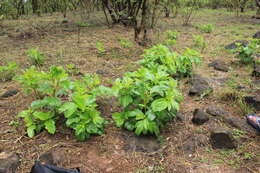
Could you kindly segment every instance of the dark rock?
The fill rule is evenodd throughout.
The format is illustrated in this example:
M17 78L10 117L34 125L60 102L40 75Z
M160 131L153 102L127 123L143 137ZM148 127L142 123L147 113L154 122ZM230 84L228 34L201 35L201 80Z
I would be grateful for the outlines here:
M100 75L103 75L108 73L104 70L97 70L96 73Z
M56 166L65 161L66 160L65 158L65 154L63 152L59 151L50 150L52 151L48 151L44 153L39 157L39 161L44 164L54 165Z
M260 39L260 31L256 33L253 35L254 40L255 39Z
M221 108L214 105L210 105L206 110L206 114L207 113L214 116L220 116L220 117L224 116L228 116L228 112L227 112Z
M207 65L210 67L212 67L216 70L224 72L228 72L229 70L229 68L224 62L217 60L216 60L211 63Z
M63 21L62 19L62 24L67 24L68 22L67 18L66 20L65 18Z
M258 93L257 95L249 96L247 96L244 98L246 103L251 106L257 111L260 111L260 96Z
M201 147L206 146L206 145L208 142L208 140L206 136L199 134L201 135L189 136L183 141L182 145L178 147L179 149L183 151L184 154L191 154L195 153L197 147Z
M130 135L125 137L126 142L125 149L130 151L133 152L141 152L152 153L158 151L160 149L160 145L155 137L151 136L142 136Z
M185 117L183 113L179 112L178 112L176 116L176 120L182 122L186 121L185 120Z
M199 109L195 109L195 112L194 110L192 121L194 124L201 125L208 121L209 119L209 118L208 114L203 111Z
M237 40L232 43L226 46L225 45L225 49L234 49L239 47L236 45L240 43L243 47L244 46L245 47L250 43L246 40Z
M0 173L15 173L16 169L19 167L20 163L20 157L16 154L15 153L1 152L0 155Z
M254 69L252 73L252 76L259 77L260 77L260 63L255 63L254 65Z
M238 129L248 132L252 134L258 134L258 132L252 127L248 124L246 119L243 119L235 117L224 117L225 122L233 127L237 128Z
M17 90L11 90L7 91L0 96L0 99L2 99L14 96L15 95L20 91L16 89Z
M205 93L206 91L213 90L211 86L210 86L208 81L207 79L197 75L195 76L193 76L190 81L191 87L190 92L189 90L189 95L193 96L195 95L199 96Z
M232 136L231 132L228 131L228 130L220 128L221 129L215 129L215 130L211 132L210 139L211 143L213 147L213 148L224 149L232 149L236 148L235 142Z

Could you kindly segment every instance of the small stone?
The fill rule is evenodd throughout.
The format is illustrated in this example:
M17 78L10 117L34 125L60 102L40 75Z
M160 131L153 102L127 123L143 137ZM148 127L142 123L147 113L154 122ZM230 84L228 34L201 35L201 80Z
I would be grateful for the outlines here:
M157 151L161 148L159 143L157 139L155 137L151 136L138 136L132 134L124 136L126 142L125 149L132 152L138 152L153 153ZM127 131L126 133L128 134Z
M260 111L260 96L258 93L257 95L247 96L244 98L246 103L251 106L257 111Z
M19 158L18 154L5 152L1 152L0 155L0 173L15 173L17 168L20 166L20 156Z
M206 146L208 140L206 136L202 135L191 135L189 136L183 141L182 145L178 147L179 149L183 151L184 154L186 154L190 155L194 153L195 153L197 147L201 147Z
M97 70L96 73L100 75L108 74L107 73L107 72L103 70Z
M256 77L260 77L260 63L255 63L254 65L254 69L252 73L252 76Z
M0 99L2 99L14 96L15 95L20 91L16 89L15 90L11 90L7 91L0 96Z
M225 129L219 128L220 129L216 129L212 132L211 133L210 137L211 143L213 147L213 148L224 149L232 149L236 148L234 140L232 136L231 132Z
M246 40L237 40L235 41L230 44L226 46L225 45L225 49L233 49L238 48L237 44L240 44L245 47L250 43Z
M254 40L255 39L260 39L260 31L256 33L253 35Z
M54 165L56 166L61 163L65 161L66 160L65 157L64 153L59 151L57 151L51 150L53 151L48 151L42 154L39 158L40 162L44 164Z
M208 80L206 78L196 75L195 76L194 75L190 81L191 87L189 93L189 95L193 96L195 95L199 96L203 94L204 93L209 90L213 90L212 87L210 87Z
M214 105L209 106L206 110L206 114L207 113L213 116L222 116L220 117L224 116L228 116L228 112L227 112L221 108Z
M248 132L251 134L257 134L257 133L259 134L255 129L248 124L246 119L243 119L235 117L224 117L225 122L233 127L234 127L241 130Z
M185 117L183 113L179 112L178 112L176 116L176 120L182 122L186 121L185 120Z
M194 110L192 121L194 124L201 125L208 121L209 119L209 118L208 114L203 111L199 109L195 109L195 112Z
M210 67L212 67L216 70L224 72L228 72L229 70L229 68L224 62L217 60L216 60L211 63L207 65Z

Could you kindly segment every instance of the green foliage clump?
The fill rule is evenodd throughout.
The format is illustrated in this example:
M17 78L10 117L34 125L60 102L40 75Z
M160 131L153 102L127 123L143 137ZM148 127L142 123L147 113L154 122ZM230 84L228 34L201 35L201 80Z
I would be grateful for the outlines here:
M14 62L10 62L5 66L0 66L0 81L7 81L12 80L16 73L17 69L17 64Z
M33 94L38 99L32 102L28 110L22 111L18 116L24 119L27 130L28 137L33 137L44 129L46 129L50 134L54 134L56 131L56 123L59 119L64 118L66 119L66 126L73 129L78 140L84 140L90 137L91 134L102 134L105 122L105 121L100 115L99 111L96 110L97 104L95 103L97 95L98 96L108 90L107 88L99 86L100 82L96 76L87 75L80 80L71 81L67 73L62 67L52 66L48 72L37 71L34 66L27 70L20 76L17 79L21 84L27 93Z
M238 44L238 48L233 51L238 54L235 57L239 59L242 64L249 64L254 62L255 55L259 53L260 53L260 48L259 41L260 43L259 39L252 39L247 46L244 46L239 43L236 44Z
M106 51L104 47L104 44L101 42L97 42L96 44L96 48L98 52L99 56L103 56L104 55Z
M176 40L178 36L178 32L173 30L170 30L166 31L166 33L167 39Z
M144 59L140 60L139 63L145 67L149 68L150 69L157 69L159 68L165 71L171 75L182 77L190 76L192 71L193 67L194 64L198 64L200 62L200 58L198 52L194 50L188 49L187 49L183 55L181 55L175 52L170 51L169 48L163 45L156 45L151 48L144 51L146 52L143 55Z
M32 48L28 50L27 55L29 57L32 64L35 65L39 66L43 65L45 59L43 53L42 53L36 48Z
M117 79L113 88L118 95L118 99L120 104L123 108L122 112L112 114L115 122L118 127L123 127L127 129L136 133L136 135L145 134L154 134L159 137L160 132L160 128L167 122L174 117L179 109L179 104L182 98L182 97L177 88L177 81L171 78L167 73L160 69L154 70L150 70L146 68L140 68L137 72L127 73L123 79Z
M133 47L133 43L129 40L125 39L119 39L120 45L122 48L129 48Z
M177 41L176 41L178 36L178 32L177 31L169 30L167 31L166 32L166 38L168 39L165 40L165 44L170 47L171 46L175 45Z
M194 47L198 49L202 52L206 49L207 45L207 43L204 38L203 36L197 35L193 35Z
M209 33L213 32L214 28L214 25L212 24L204 24L206 25L201 25L198 27L202 32Z

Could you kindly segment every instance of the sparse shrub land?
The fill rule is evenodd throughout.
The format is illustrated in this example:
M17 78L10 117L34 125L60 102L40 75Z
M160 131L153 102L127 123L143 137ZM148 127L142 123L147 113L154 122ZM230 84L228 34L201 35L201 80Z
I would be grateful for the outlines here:
M35 163L47 164L61 168L77 168L78 172L126 173L207 172L259 172L259 141L260 99L260 0L254 0L41 0L1 0L0 6L0 172L14 172L19 173L30 172Z

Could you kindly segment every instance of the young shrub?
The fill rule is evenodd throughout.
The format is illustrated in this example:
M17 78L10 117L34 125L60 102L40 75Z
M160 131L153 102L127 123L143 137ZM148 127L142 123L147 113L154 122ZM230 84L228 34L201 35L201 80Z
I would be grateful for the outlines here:
M183 21L183 25L188 25L190 23L193 16L198 10L199 8L200 0L182 0L181 2L180 0L181 6L181 8L180 13Z
M24 72L24 74L17 79L20 82L27 92L34 93L38 99L32 102L28 110L22 111L18 116L24 119L27 130L28 137L33 137L44 129L46 129L50 134L54 134L56 131L56 123L63 115L66 120L66 126L73 129L78 140L84 140L90 137L91 134L97 134L101 135L103 132L105 121L100 115L99 111L96 110L97 105L95 101L97 96L104 95L111 91L107 88L99 85L100 81L96 76L87 75L81 80L71 81L68 77L68 75L62 67L52 66L49 72L43 72L37 71L34 66Z
M96 48L98 52L98 55L101 56L105 55L105 53L106 51L102 42L97 42L96 44Z
M65 94L66 92L69 88L70 82L68 79L68 75L62 67L52 66L50 68L49 72L38 71L34 66L33 66L25 71L24 71L23 75L17 77L16 80L21 84L24 89L24 91L28 94L32 93L33 94L35 98L40 99L45 97L46 96L50 96L54 97Z
M203 37L199 35L193 35L194 47L198 49L202 52L206 49L207 45L206 41L205 41L204 37Z
M167 73L160 69L156 70L150 70L146 68L142 68L137 71L131 73L127 73L123 79L117 79L113 88L118 94L118 100L124 111L115 113L112 116L118 128L119 127L123 127L131 131L134 131L136 135L147 134L153 134L159 137L160 133L160 128L164 126L164 124L173 118L176 114L179 109L179 104L182 99L181 93L177 89L177 82L170 77Z
M42 53L36 48L32 48L28 50L27 55L29 57L32 64L35 65L39 66L43 65L44 61L44 57L43 53Z
M120 46L123 48L129 48L133 47L133 43L129 40L125 39L119 39Z
M140 62L138 63L147 68L155 70L159 68L159 67L171 75L176 74L177 71L176 66L176 59L178 58L178 54L174 52L171 52L169 48L163 45L158 44L160 45L156 45L149 49L147 49L145 50L143 56L142 54L143 59L139 61Z
M250 64L254 62L255 55L258 53L260 53L260 48L259 41L260 43L259 39L254 39L250 40L250 43L246 46L244 46L238 43L238 48L233 51L238 54L235 57L239 59L242 64Z
M202 32L209 33L213 32L214 28L213 24L204 24L206 25L202 25L198 27Z
M14 62L10 62L6 65L8 66L0 66L0 81L7 81L12 80L16 73L17 69L17 64Z
M166 37L165 44L169 47L174 46L175 45L177 41L176 41L178 34L178 32L177 31L173 31L169 30L167 31L166 32Z
M177 54L179 53L171 52L168 47L161 45L156 45L151 48L144 51L146 52L142 55L144 58L138 62L144 67L155 70L161 68L159 69L163 70L169 74L169 75L177 77L186 77L191 75L193 67L193 65L198 64L200 61L199 53L197 51L190 49L186 49L186 51L181 55Z
M200 64L201 62L200 54L195 50L187 48L178 58L176 62L177 69L177 73L178 77L182 77L180 78L186 77L190 77L192 74L193 70L193 66L196 65Z
M97 92L97 88L101 81L96 76L86 75L82 81L75 81L73 85L73 92L69 99L69 101L64 103L59 109L59 112L64 114L66 121L66 126L74 130L76 138L80 141L83 141L89 138L91 134L102 135L104 131L105 121L100 115L100 112L95 108L97 107L96 100Z
M178 32L173 30L170 30L166 31L166 33L167 39L176 40L178 35Z

